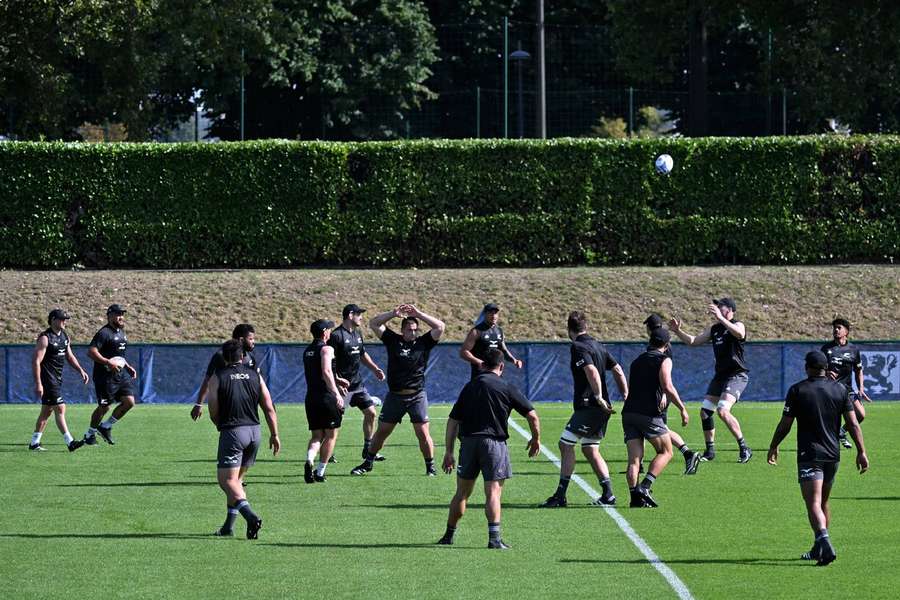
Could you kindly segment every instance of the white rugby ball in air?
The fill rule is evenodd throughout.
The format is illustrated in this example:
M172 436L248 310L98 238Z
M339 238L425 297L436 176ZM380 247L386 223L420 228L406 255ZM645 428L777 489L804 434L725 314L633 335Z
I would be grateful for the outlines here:
M673 168L674 162L671 156L667 154L662 154L656 158L655 163L655 167L657 172L661 174L669 174Z

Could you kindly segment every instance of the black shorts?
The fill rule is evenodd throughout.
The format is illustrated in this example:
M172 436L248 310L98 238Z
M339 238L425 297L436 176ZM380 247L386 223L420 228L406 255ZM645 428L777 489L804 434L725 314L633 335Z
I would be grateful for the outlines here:
M840 462L821 462L813 461L811 462L798 462L798 482L802 484L805 481L811 481L820 480L829 485L833 483Z
M483 437L462 437L460 447L457 474L460 479L475 480L480 472L486 481L500 481L510 478L512 474L506 441Z
M668 430L664 415L659 415L652 417L642 414L630 412L622 414L622 420L624 435L624 439L626 443L632 439L648 439L661 436L667 434Z
M345 404L350 406L359 408L361 410L365 410L375 404L365 387L360 384L355 387L349 388L347 393L344 398Z
M231 469L252 466L255 462L256 457L260 444L260 425L250 425L248 426L240 426L220 431L217 458L217 465L219 469Z
M309 431L328 429L337 429L341 427L343 414L343 410L338 408L336 399L333 396L329 395L321 398L311 398L307 397L305 403L305 409Z
M600 440L605 437L610 414L598 407L587 407L575 411L566 425L559 442L570 445L575 445L580 439L582 446L598 445Z
M95 376L94 382L97 401L98 405L106 405L120 401L125 397L136 397L134 381L126 372L124 375L116 377L105 376L99 377Z
M49 383L42 380L43 392L41 399L41 404L45 406L56 406L65 403L61 394L61 387L55 383Z

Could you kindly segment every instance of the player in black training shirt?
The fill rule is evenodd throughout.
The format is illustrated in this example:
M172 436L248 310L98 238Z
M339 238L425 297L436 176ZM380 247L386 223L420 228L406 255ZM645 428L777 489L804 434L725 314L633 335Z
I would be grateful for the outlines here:
M425 390L425 373L430 352L437 344L446 327L441 320L421 312L412 304L403 304L392 310L378 315L370 320L369 326L386 347L388 356L387 381L389 390L384 401L379 418L379 425L373 437L369 450L363 463L351 470L352 475L361 475L371 471L378 452L404 415L409 415L425 461L427 476L436 476L433 455L433 444L429 429L427 394ZM397 334L385 325L394 318L401 318L401 333ZM419 336L419 319L430 328L425 334Z
M472 380L479 375L481 364L489 349L496 349L501 351L506 360L513 363L517 368L521 369L524 363L513 356L507 348L502 328L498 325L500 308L496 303L488 303L484 307L479 318L467 335L460 349L460 357L470 363Z
M681 322L675 317L670 322L670 328L686 345L697 346L712 342L715 359L715 374L708 387L701 409L701 420L706 442L706 450L700 459L709 461L715 459L715 425L713 415L717 413L738 442L740 463L747 463L752 456L752 451L746 443L739 423L732 413L732 409L749 382L749 371L744 359L744 345L747 337L745 324L734 319L736 304L732 298L724 298L711 302L707 308L708 312L717 322L697 336L692 336L681 330Z
M814 547L801 558L817 561L820 566L828 564L837 558L828 533L831 514L828 502L840 459L839 432L842 417L857 448L856 464L861 474L869 467L862 434L846 387L825 377L828 359L822 352L814 351L805 356L805 365L808 378L793 385L788 390L781 420L775 430L768 453L768 464L777 465L779 445L789 433L795 419L798 425L797 443L798 478L814 537Z
M70 452L76 450L84 444L83 440L75 440L69 432L65 417L65 402L61 395L62 375L65 361L79 372L84 384L89 382L88 374L80 365L71 349L69 339L65 329L69 315L63 309L53 309L48 316L48 328L38 335L32 362L36 395L42 406L29 447L32 451L42 451L41 438L51 413L55 414L56 424Z
M701 461L700 454L690 448L680 434L673 429L669 429L669 434L673 446L679 450L683 457L685 462L685 467L684 474L689 475L696 474L698 468ZM647 329L647 333L652 337L654 331L660 329L664 329L664 318L655 312L646 318L644 322ZM687 426L689 421L689 417L686 412L682 412L682 426ZM667 345L664 352L668 358L673 359L671 345ZM666 422L667 418L667 413L663 412L663 421Z
M263 409L270 434L269 447L277 457L281 447L276 414L267 386L256 370L243 364L242 344L239 340L233 339L223 344L221 351L224 363L209 379L207 391L210 418L219 431L217 466L217 480L227 499L227 511L225 523L213 534L219 536L233 536L233 523L239 513L246 519L246 538L256 540L263 521L251 508L242 485L243 478L248 468L254 464L260 443L259 406Z
M363 384L360 372L360 363L368 367L379 381L384 381L385 374L366 351L361 329L363 308L355 304L348 304L342 309L343 322L332 331L327 343L334 349L334 365L336 375L347 382L347 389L345 403L352 407L356 407L362 412L363 418L362 426L364 437L362 457L366 456L375 430L376 410L377 402L368 392ZM383 456L377 455L375 460L384 460Z
M232 333L232 338L241 342L243 354L242 360L244 365L259 372L258 364L253 354L255 347L255 330L252 324L242 323L235 326ZM211 358L199 390L196 403L192 407L190 415L195 421L201 417L203 404L209 380L214 373L225 365L221 350L217 350Z
M500 531L501 509L501 497L504 481L512 476L507 446L508 433L507 424L511 411L515 410L527 419L532 436L528 444L528 456L533 457L540 451L540 422L532 405L516 387L501 378L504 356L499 349L489 349L483 356L480 375L465 385L451 411L446 429L446 449L442 466L446 473L452 473L455 465L454 448L457 436L461 439L456 493L451 501L446 531L438 544L452 545L457 524L465 512L467 501L473 490L478 473L484 477L485 507L489 533L488 548L497 549L510 548L502 540Z
M599 442L605 435L610 414L614 413L607 389L605 374L608 369L612 371L618 387L624 398L628 396L628 384L621 366L616 362L601 343L586 333L588 322L584 313L574 311L569 314L567 322L568 335L572 341L570 366L574 384L574 412L567 424L559 442L561 457L560 478L557 490L540 506L546 508L559 508L567 506L566 493L576 462L574 447L580 440L583 454L590 464L603 490L602 495L593 501L597 505L614 505L616 500L610 481L608 467L599 450Z
M631 493L631 507L657 507L650 491L652 485L672 458L672 443L665 417L669 402L679 407L683 425L688 423L688 414L672 382L672 360L665 352L669 349L670 333L664 328L660 327L651 331L648 350L637 357L630 365L628 392L622 410L622 421L628 456L626 477ZM656 453L642 481L638 485L638 470L644 455L644 440L648 441Z
M108 444L115 444L111 432L113 425L125 415L135 404L135 386L136 370L126 361L127 337L124 330L126 308L114 303L107 310L108 323L96 333L90 344L88 355L94 361L93 376L98 405L92 414L90 425L84 437L85 444L92 445L97 443L95 434L99 433ZM101 424L101 420L113 402L120 403L113 412L112 416Z
M840 317L833 320L832 325L833 341L822 346L821 350L828 359L827 376L839 382L847 388L859 423L865 419L865 410L860 400L871 401L864 389L864 376L860 352L858 348L849 342L850 322ZM846 436L846 432L842 426L840 437L841 444L848 449L852 447ZM852 380L855 375L857 392L853 393L853 384Z
M334 373L334 350L328 343L331 333L335 325L333 321L320 319L309 325L313 340L305 349L303 355L304 372L307 389L305 400L305 411L311 436L308 444L304 475L305 483L326 482L325 470L334 448L342 422L346 387L339 389ZM313 470L313 462L318 454L320 458L317 469ZM346 385L347 381L342 381L342 385Z

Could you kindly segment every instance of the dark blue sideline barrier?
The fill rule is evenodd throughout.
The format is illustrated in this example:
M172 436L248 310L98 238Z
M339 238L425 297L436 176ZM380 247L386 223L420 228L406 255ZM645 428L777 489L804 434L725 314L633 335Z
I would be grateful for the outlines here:
M137 369L141 403L185 403L194 401L211 355L218 347L211 345L134 344L129 347L128 360ZM572 380L569 368L569 343L523 343L510 345L511 351L526 362L521 371L508 364L504 375L516 383L534 401L569 402L572 397ZM747 360L751 370L749 386L741 399L747 401L780 401L790 386L804 377L803 359L806 352L819 348L821 344L801 342L760 342L746 344ZM302 402L306 391L301 356L305 344L258 345L255 354L276 403ZM873 400L900 400L900 341L887 342L854 342L862 351L866 390ZM453 402L469 377L469 365L459 358L459 343L441 343L432 351L426 378L429 401L439 403ZM32 367L33 345L1 346L0 403L35 403ZM674 382L684 401L701 400L713 371L712 346L692 348L674 344ZM85 387L68 364L64 372L63 396L68 403L94 403L93 381ZM630 362L643 350L644 344L636 342L615 342L606 345L627 373ZM365 383L371 394L384 397L386 385L374 379L368 369L363 368ZM386 369L384 348L377 341L368 343L367 350L379 365ZM76 356L90 374L92 367L84 346L73 346ZM608 386L614 400L621 400L612 377L607 375Z

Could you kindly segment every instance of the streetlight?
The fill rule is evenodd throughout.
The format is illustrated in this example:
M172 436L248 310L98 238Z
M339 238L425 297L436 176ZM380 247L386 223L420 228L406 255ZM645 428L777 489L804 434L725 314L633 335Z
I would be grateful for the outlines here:
M532 56L527 52L521 49L521 40L518 44L518 49L509 55L510 60L515 61L517 74L517 99L518 107L517 114L518 136L520 140L524 137L524 118L523 95L523 73L524 61L529 60Z

